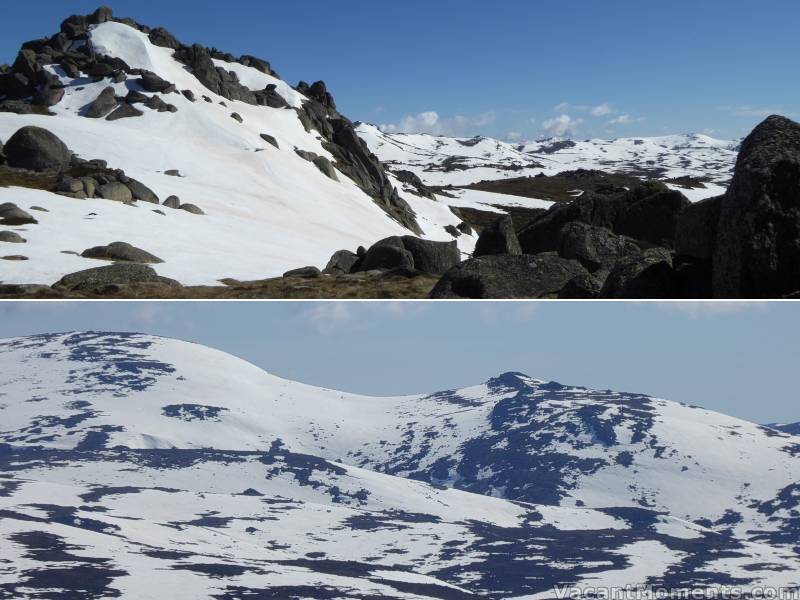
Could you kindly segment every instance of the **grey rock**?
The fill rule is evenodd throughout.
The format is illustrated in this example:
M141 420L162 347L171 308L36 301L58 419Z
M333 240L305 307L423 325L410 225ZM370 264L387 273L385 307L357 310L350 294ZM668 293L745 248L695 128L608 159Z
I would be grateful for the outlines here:
M138 117L143 116L144 113L136 108L132 105L127 103L122 103L119 107L106 117L106 121L114 121L125 118Z
M105 117L115 109L117 108L118 104L115 94L115 90L111 87L106 87L94 101L87 106L84 113L87 118L101 118Z
M514 224L512 219L509 215L505 215L493 223L482 230L477 241L473 255L475 257L497 254L519 255L523 253L514 228Z
M142 183L130 177L125 184L132 193L133 199L156 204L160 203L159 197L149 188Z
M599 297L604 281L605 277L598 277L599 274L581 273L569 281L560 291L558 295L558 299L595 299ZM606 271L601 274L607 276Z
M318 268L313 266L309 266L292 270L284 273L283 278L290 278L294 277L299 278L318 278L322 277L322 272Z
M414 258L411 252L407 250L403 242L402 238L395 236L379 241L367 250L363 259L358 268L359 271L382 270L387 270L399 268L414 269Z
M790 295L800 290L800 124L781 116L771 116L763 122L743 141L731 184L722 201L713 261L713 293L715 298L778 298Z
M0 224L10 226L16 226L39 223L31 214L30 214L13 203L4 203L0 205Z
M230 115L232 119L233 119L240 123L243 123L243 119L241 115L238 113L235 112Z
M179 209L181 205L181 200L176 196L172 195L165 199L163 206L174 209Z
M26 243L27 240L21 237L18 233L11 231L0 231L0 242L11 243L16 243L20 244L22 243Z
M196 97L193 91L186 89L181 92L184 97L191 102L196 102Z
M436 285L430 295L431 299L520 299L555 298L568 282L577 276L586 272L580 263L559 257L556 253L541 253L534 256L500 254L483 256L466 261L447 272Z
M117 182L112 182L101 185L97 188L96 193L99 197L109 200L121 202L125 203L133 201L133 196L131 190L124 184Z
M203 215L205 214L203 210L197 206L193 204L189 203L185 203L180 205L179 209L196 215Z
M57 183L57 191L62 192L73 193L84 192L84 187L83 182L79 179L65 176L60 178Z
M359 256L356 254L348 250L340 250L333 254L327 265L323 271L324 274L336 275L349 274L353 269L359 260Z
M645 198L626 207L616 220L614 229L616 233L664 247L674 247L677 226L680 214L689 207L691 203L680 191L668 190Z
M677 225L675 243L676 255L695 258L710 261L713 257L716 241L719 219L724 196L712 197L693 204L680 214Z
M106 246L98 246L85 250L81 255L82 257L95 259L125 262L146 263L150 263L154 264L163 262L163 260L148 252L124 242L115 242Z
M411 253L413 260L412 268L421 272L434 275L441 275L461 262L461 254L456 241L446 242L431 241L411 236L403 236L401 240L406 250Z
M627 254L637 254L641 251L632 241L625 237L616 235L606 228L589 225L576 221L565 225L561 232L558 254L564 258L578 260L589 272L595 272L602 268L609 270L614 266L618 259Z
M602 298L619 299L668 299L676 297L676 285L671 253L667 249L661 248L650 248L639 254L630 254L620 259L608 275L600 294Z
M54 284L53 288L87 293L100 292L106 287L142 283L166 285L172 287L181 287L178 282L158 275L155 270L146 265L137 263L116 263L116 264L90 269L67 275Z
M56 136L45 129L33 126L27 126L20 129L5 142L4 151L7 164L12 167L40 171L60 171L66 169L69 165L72 154L64 143Z

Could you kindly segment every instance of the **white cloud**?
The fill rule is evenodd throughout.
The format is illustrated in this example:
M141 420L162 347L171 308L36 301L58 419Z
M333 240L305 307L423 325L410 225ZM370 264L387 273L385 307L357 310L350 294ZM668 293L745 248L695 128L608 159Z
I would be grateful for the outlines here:
M660 302L654 303L660 308L665 311L687 315L692 318L697 318L727 316L735 315L750 312L767 312L770 303L758 301L675 301L673 302Z
M604 116L609 115L614 113L614 111L609 104L604 103L594 107L590 111L591 115L596 116Z
M517 131L511 131L506 134L505 138L507 141L514 142L518 142L522 139L523 135L521 132Z
M553 107L553 112L560 113L564 113L569 111L573 109L572 105L566 102L562 102Z
M542 124L542 128L545 134L549 137L561 137L574 135L584 120L579 118L574 118L566 114L563 114L552 119L545 120Z
M622 114L610 120L608 124L615 125L627 125L643 121L644 119L640 117L634 117L628 114Z
M425 133L435 135L459 136L466 135L475 135L475 130L493 123L496 119L496 111L488 111L472 116L460 115L443 118L435 111L426 111L415 115L408 115L402 118L399 122L379 125L379 129L387 133Z
M327 302L316 304L310 308L300 311L300 318L322 335L330 335L344 328L361 327L375 323L380 324L381 318L402 319L417 317L429 311L431 303L427 302L402 301L392 302ZM379 317L374 323L369 322L368 317Z
M301 311L300 316L311 326L316 329L319 333L324 335L331 334L340 327L350 322L354 317L353 313L351 309L351 304L343 302L325 302L317 305L311 308Z

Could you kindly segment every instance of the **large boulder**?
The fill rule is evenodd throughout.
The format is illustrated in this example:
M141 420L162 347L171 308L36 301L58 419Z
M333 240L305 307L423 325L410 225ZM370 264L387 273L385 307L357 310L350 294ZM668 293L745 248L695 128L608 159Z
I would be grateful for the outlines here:
M381 240L368 249L364 257L359 266L359 271L384 270L388 270L401 268L410 270L414 268L414 258L411 252L407 250L403 242L402 238L396 236Z
M780 116L771 116L755 128L742 144L731 184L722 202L713 263L713 295L718 298L770 298L786 296L800 290L800 124Z
M593 273L601 269L610 270L620 257L630 253L639 253L639 248L629 239L615 234L606 228L589 225L578 221L565 224L561 232L558 254L564 258L577 260L589 271Z
M552 298L557 296L562 288L575 277L587 271L576 261L562 258L554 253L541 253L534 256L526 255L488 255L468 260L448 271L436 285L430 295L431 299L485 299L508 298L512 299L535 298Z
M673 247L676 235L676 229L680 214L690 206L690 202L680 191L668 190L647 197L626 207L617 218L614 229L616 233L664 247Z
M153 264L162 263L163 260L148 252L124 242L115 242L105 246L98 246L85 250L80 256L87 258L120 262L149 263Z
M55 289L90 293L95 292L101 292L109 286L122 286L134 284L159 284L171 287L181 287L178 282L158 275L152 268L144 264L130 263L118 263L116 264L90 269L67 275L53 285Z
M27 126L20 129L5 143L4 150L7 164L12 167L40 171L61 171L68 167L71 159L71 153L67 147L57 136L45 129L33 126Z
M84 115L89 118L102 118L107 116L119 105L115 95L115 91L113 87L106 87L98 96L97 98L86 107Z
M15 243L19 244L26 243L26 240L17 233L12 231L0 231L0 242L9 243Z
M475 257L497 254L503 254L518 255L522 254L522 250L516 234L512 218L508 215L504 215L493 223L482 230L477 241L473 255Z
M620 259L611 271L606 279L600 294L601 298L622 299L669 299L677 296L675 278L671 253L665 248L650 248L639 254L630 254Z
M106 117L106 121L115 121L126 118L137 117L141 117L144 113L129 103L122 103Z
M411 236L403 236L402 241L403 245L413 258L413 268L422 272L435 275L441 275L461 262L461 254L456 241L446 242L431 241Z

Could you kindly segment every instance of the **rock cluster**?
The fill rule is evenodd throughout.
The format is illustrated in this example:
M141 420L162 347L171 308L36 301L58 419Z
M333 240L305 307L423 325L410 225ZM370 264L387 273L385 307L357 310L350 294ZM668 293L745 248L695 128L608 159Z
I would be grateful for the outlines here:
M646 182L628 189L611 188L590 192L566 204L557 204L516 232L507 216L482 231L473 257L448 271L431 293L432 298L693 298L788 298L800 292L800 124L774 115L759 125L743 143L730 189L722 196L691 204L680 192L669 190L658 182Z

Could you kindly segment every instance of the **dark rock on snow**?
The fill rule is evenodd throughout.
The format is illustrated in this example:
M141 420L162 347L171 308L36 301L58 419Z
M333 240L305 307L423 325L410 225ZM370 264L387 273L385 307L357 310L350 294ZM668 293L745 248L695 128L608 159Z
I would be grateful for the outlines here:
M125 262L162 264L163 260L148 252L124 242L115 242L106 246L100 246L91 248L84 251L81 256L85 258Z
M179 209L181 205L181 200L175 195L167 197L163 203L163 206L174 209Z
M45 129L32 126L26 126L17 131L5 144L4 149L7 164L12 167L40 171L59 171L65 169L70 163L71 153L65 144L56 136Z
M203 215L205 214L203 210L197 206L190 203L180 204L179 209L196 215Z
M21 237L18 233L10 231L0 231L0 242L9 243L26 243L27 240Z
M265 141L270 144L274 146L275 148L280 149L279 143L278 142L274 136L267 134L260 134L260 137Z
M125 118L136 117L141 117L144 113L128 103L122 103L119 107L106 117L106 121L114 121Z
M117 182L111 182L99 186L96 191L97 195L105 199L124 203L133 201L133 195L130 189L124 184Z
M111 87L106 87L95 100L86 107L84 115L89 118L103 118L113 111L119 105L115 95L115 90Z
M37 220L30 214L13 203L4 203L0 205L0 225L17 226L31 224L37 224Z

